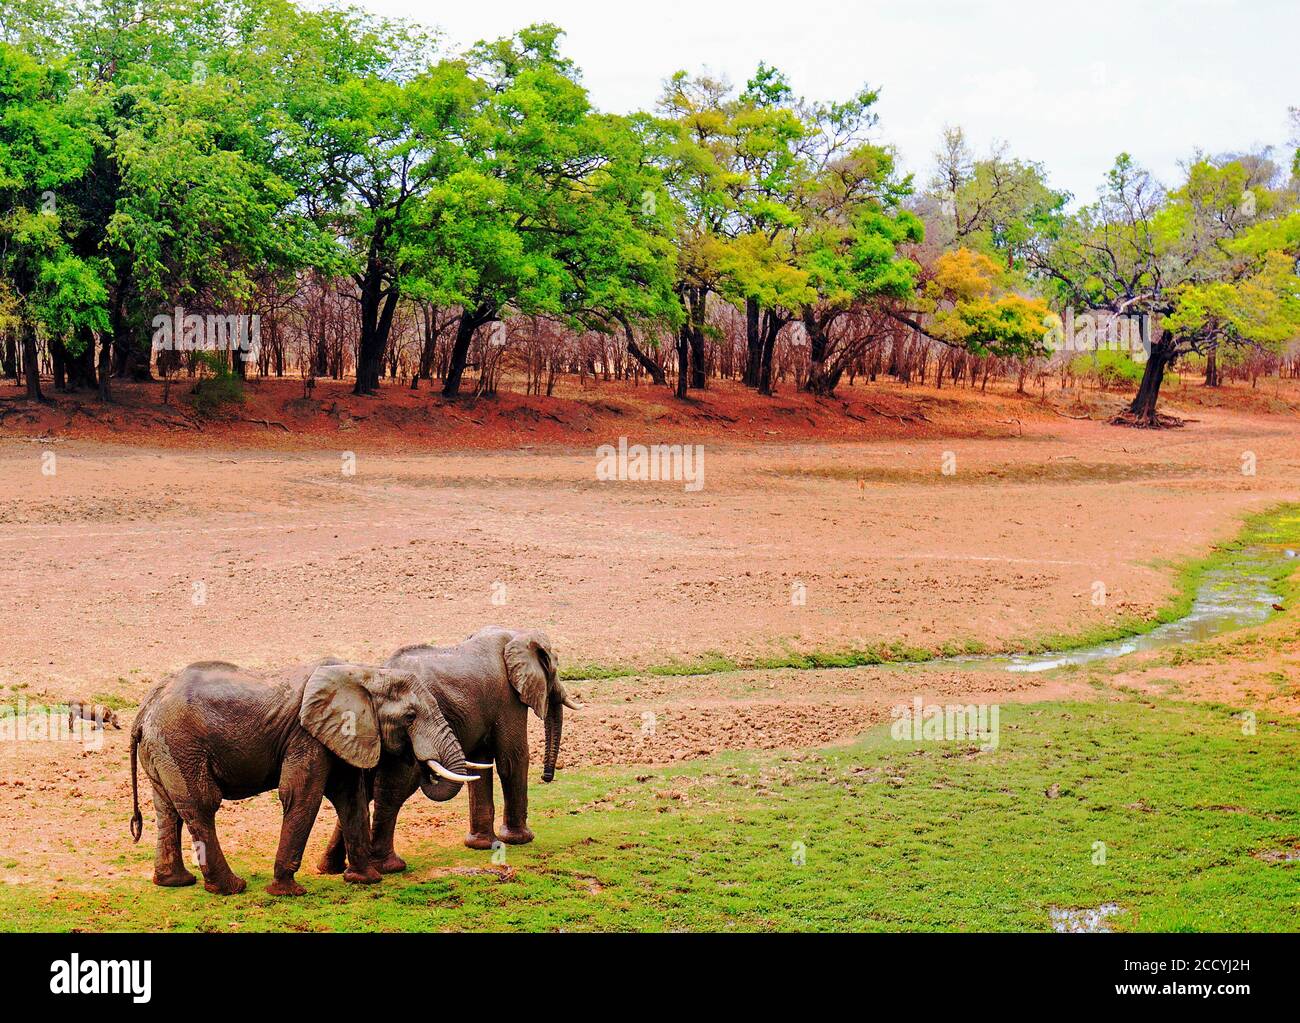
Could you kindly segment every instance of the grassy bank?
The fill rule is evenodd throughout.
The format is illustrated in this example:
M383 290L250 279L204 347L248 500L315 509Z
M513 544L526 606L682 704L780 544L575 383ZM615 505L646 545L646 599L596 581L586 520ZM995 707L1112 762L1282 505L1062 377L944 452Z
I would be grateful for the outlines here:
M270 862L235 862L251 883L246 895L222 900L198 889L162 890L147 883L149 850L133 849L141 880L89 891L70 883L44 890L0 884L0 908L8 927L26 930L670 930L1048 929L1051 909L1119 904L1118 930L1294 930L1300 866L1284 860L1300 843L1300 791L1294 783L1300 736L1294 722L1261 721L1251 736L1228 708L1134 700L1125 702L1021 705L1002 708L999 747L986 753L967 743L897 742L879 728L852 746L789 754L734 753L679 767L564 771L554 786L534 786L534 845L508 849L505 867L493 867L488 853L423 845L409 829L398 836L412 871L365 890L306 873L307 897L280 901L264 894Z
M1172 597L1153 615L1122 614L1110 621L1078 631L1024 636L994 647L974 641L958 639L929 647L884 642L851 649L793 652L757 658L739 658L712 651L693 659L649 666L578 664L561 668L565 680L589 681L641 675L660 676L694 676L742 670L849 668L894 663L921 663L939 658L983 654L1029 654L1070 651L1145 633L1187 615L1207 572L1226 566L1244 548L1253 546L1300 547L1300 505L1287 505L1247 518L1235 539L1216 546L1208 555L1172 566ZM1300 590L1297 572L1300 560L1279 560L1272 570L1274 584L1285 597L1295 597Z

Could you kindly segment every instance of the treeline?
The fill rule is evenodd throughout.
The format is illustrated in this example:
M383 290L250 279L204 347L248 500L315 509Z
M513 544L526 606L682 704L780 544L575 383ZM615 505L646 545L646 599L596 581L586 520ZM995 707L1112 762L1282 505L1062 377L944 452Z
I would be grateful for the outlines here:
M344 9L303 10L284 0L96 0L86 4L16 0L0 16L0 369L40 401L42 366L60 389L94 388L111 401L113 379L207 373L352 379L357 393L377 394L382 380L491 394L505 375L546 394L561 375L642 379L685 396L716 378L737 379L765 394L787 385L824 395L861 376L987 384L989 376L1042 377L1053 346L1053 311L1092 309L1156 322L1131 421L1151 426L1164 371L1190 356L1229 373L1254 359L1292 367L1300 327L1297 159L1265 153L1195 158L1178 188L1168 190L1122 155L1092 203L1075 212L1041 166L998 149L977 158L958 128L944 132L932 178L920 186L900 170L876 123L872 88L830 103L800 97L780 70L761 64L743 87L684 71L669 76L653 112L613 115L594 110L554 26L542 24L450 54L423 28ZM254 346L201 331L203 322L254 324Z

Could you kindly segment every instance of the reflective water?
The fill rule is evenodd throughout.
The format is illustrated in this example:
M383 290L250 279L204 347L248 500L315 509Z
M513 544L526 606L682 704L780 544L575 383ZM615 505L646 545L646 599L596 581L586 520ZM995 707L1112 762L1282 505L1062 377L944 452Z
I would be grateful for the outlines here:
M1144 634L1061 652L1009 655L970 655L927 662L927 667L946 666L963 669L999 669L1016 672L1040 672L1073 665L1079 665L1173 645L1203 641L1230 630L1265 622L1274 612L1273 606L1280 601L1270 573L1280 560L1297 558L1297 550L1261 546L1245 548L1219 567L1207 572L1201 582L1189 613L1180 619L1161 625Z

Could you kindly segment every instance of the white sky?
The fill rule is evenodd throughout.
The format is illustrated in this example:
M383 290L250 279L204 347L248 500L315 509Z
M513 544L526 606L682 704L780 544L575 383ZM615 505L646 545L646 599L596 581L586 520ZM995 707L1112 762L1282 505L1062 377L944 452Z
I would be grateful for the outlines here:
M511 32L533 21L552 21L566 30L565 52L577 61L596 106L615 113L653 106L664 78L678 69L708 69L742 85L760 59L785 70L798 93L820 99L843 98L864 83L881 89L879 140L895 145L923 185L944 124L961 124L979 155L996 139L1006 140L1015 155L1044 162L1054 184L1089 202L1116 154L1126 151L1168 183L1178 176L1179 162L1199 149L1212 154L1287 141L1287 105L1300 105L1300 0L1099 0L1086 4L937 0L841 0L659 0L652 4L597 3L590 0L500 0L434 5L418 0L353 0L374 13L406 17L441 29L454 49Z

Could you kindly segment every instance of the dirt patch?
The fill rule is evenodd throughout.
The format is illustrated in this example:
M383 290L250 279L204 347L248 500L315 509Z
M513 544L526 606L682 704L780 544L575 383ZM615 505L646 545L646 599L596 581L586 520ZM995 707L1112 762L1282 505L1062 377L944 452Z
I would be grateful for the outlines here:
M1266 863L1273 864L1287 864L1300 862L1300 843L1290 848L1278 850L1268 850L1255 853L1255 857Z
M496 396L445 400L435 391L388 385L379 398L353 395L349 382L319 381L312 398L303 397L300 381L252 380L245 386L243 402L205 418L196 414L187 397L188 386L173 387L169 405L162 405L162 384L115 382L114 403L105 406L92 396L53 394L50 405L33 405L9 382L0 383L0 435L141 443L161 447L315 448L324 443L394 451L412 448L496 450L543 445L594 445L624 434L642 442L810 440L819 442L897 437L1016 435L1021 422L1047 418L1053 414L1026 397L880 385L845 389L839 398L819 398L794 391L772 400L729 381L718 381L681 403L665 388L640 387L616 381L582 384L564 379L551 398L504 391ZM1015 406L1014 420L1006 415L1006 402Z

